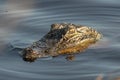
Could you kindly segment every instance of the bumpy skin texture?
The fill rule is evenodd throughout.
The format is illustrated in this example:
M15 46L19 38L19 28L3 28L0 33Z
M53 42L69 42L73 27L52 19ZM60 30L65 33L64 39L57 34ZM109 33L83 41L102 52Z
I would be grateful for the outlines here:
M38 58L48 56L56 56L61 55L65 54L63 55L67 55L69 56L65 59L72 60L73 60L74 56L73 56L74 54L82 52L92 44L96 43L101 37L101 34L99 33L95 30L89 27L80 25L77 25L69 23L68 24L66 23L63 23L59 24L52 24L51 27L50 31L40 40L35 42L30 46L29 47L24 49L22 53L23 54L23 58L25 61L32 62L36 60Z

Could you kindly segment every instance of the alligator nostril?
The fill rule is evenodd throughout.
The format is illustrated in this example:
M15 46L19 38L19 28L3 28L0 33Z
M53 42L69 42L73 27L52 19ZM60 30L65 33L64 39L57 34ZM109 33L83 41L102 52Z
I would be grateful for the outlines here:
M34 62L38 57L38 54L34 52L31 48L26 48L20 53L22 53L21 56L22 56L24 61L30 62Z

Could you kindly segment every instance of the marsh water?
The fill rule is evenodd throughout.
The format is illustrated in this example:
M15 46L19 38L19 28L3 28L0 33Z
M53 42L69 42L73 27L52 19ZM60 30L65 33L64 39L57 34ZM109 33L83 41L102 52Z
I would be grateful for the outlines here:
M114 77L116 76L120 76L120 1L118 0L0 0L0 80L95 80L98 75L101 74L104 76L104 80L110 80ZM66 61L65 57L64 56L60 56L55 58L39 59L33 63L28 63L23 61L19 54L18 55L19 50L13 48L24 48L32 44L32 42L39 40L40 38L48 32L52 23L61 23L63 22L86 25L96 29L103 34L103 37L96 45L92 46L84 52L80 54L76 55L76 59L73 61Z

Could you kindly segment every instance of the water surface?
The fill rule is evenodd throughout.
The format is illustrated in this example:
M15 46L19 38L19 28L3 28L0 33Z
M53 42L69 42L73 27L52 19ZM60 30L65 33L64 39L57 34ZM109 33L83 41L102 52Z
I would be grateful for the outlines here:
M118 0L1 0L0 3L0 58L0 80L55 80L95 80L95 79L99 74L103 74L107 78L104 80L108 80L108 74L113 74L114 77L116 74L119 75L120 67L119 68L120 64L119 62L120 58L120 1ZM32 42L39 40L42 36L48 32L52 23L61 23L63 22L72 23L76 24L80 24L93 27L103 34L103 39L96 45L98 46L91 47L82 54L76 55L76 60L71 62L65 60L65 57L61 56L53 59L43 60L40 59L33 63L28 63L24 62L18 54L18 50L12 50L11 45L15 47L19 47L21 48L26 47L32 44Z

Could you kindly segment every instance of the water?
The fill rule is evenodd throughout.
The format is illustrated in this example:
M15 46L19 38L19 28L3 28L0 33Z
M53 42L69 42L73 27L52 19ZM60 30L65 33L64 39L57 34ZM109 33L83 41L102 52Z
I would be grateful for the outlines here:
M113 77L117 75L120 75L120 66L119 62L120 58L120 24L120 1L118 0L62 0L8 0L0 0L0 55L0 80L55 80L95 80L98 75L100 74L104 75L104 80L108 80L108 77ZM66 61L64 56L57 57L53 59L39 60L33 63L28 63L24 62L18 54L18 50L12 50L11 44L15 47L23 48L32 44L32 42L39 40L42 36L48 32L52 23L61 23L64 22L72 23L76 24L80 24L93 27L103 34L103 39L95 46L91 47L82 54L76 55L76 60L71 62L67 61Z

